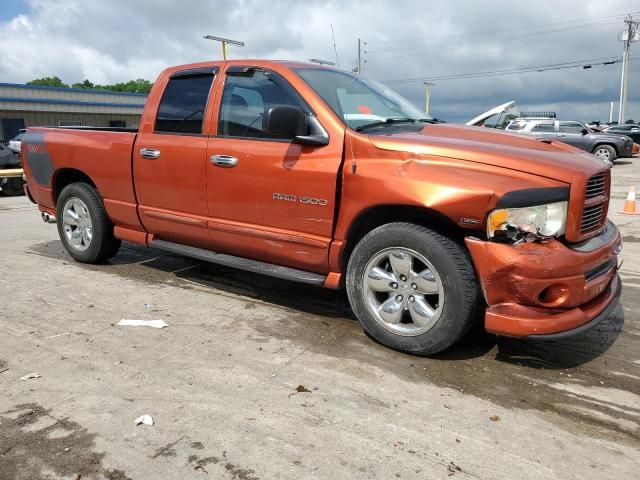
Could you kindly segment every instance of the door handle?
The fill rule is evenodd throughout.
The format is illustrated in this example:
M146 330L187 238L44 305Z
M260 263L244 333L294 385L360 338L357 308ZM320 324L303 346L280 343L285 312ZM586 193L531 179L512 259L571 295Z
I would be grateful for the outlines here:
M141 148L139 152L142 157L149 159L155 159L159 158L161 153L159 150L146 148Z
M558 134L557 137L566 137L566 135L562 134Z
M222 167L228 168L235 167L238 163L238 158L228 155L223 155L217 154L212 156L211 156L210 160L212 164Z

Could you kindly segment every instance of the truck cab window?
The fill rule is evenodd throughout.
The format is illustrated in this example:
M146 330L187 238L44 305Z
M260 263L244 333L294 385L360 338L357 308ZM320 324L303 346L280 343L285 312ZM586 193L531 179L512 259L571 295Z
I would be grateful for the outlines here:
M171 78L166 87L159 106L155 126L155 131L161 133L201 134L204 114L213 78L213 74L201 74L197 75L182 76Z
M247 73L235 74L228 74L225 85L221 105L218 134L224 136L258 138L275 138L266 132L262 129L262 119L267 110L274 105L283 105L300 106L294 97L267 74L260 70L253 70Z

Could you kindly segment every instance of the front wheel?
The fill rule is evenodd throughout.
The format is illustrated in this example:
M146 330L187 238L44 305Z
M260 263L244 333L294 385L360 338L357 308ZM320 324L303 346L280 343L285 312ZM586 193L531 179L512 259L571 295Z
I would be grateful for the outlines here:
M463 336L471 326L481 303L476 275L467 252L460 244L432 230L418 225L406 223L391 223L377 228L369 233L357 244L350 258L347 269L346 287L351 306L366 332L377 341L393 349L419 355L435 354L451 346Z
M612 164L615 162L617 155L615 149L609 145L600 145L595 147L592 153L599 158L603 160Z

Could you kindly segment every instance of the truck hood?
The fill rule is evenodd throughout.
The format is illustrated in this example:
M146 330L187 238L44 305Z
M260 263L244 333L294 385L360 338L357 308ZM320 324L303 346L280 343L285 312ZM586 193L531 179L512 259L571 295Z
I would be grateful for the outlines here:
M578 171L602 170L606 165L602 160L581 150L562 143L536 140L528 136L486 128L472 127L450 124L428 124L422 130L408 129L388 129L381 134L370 135L369 139L376 148L414 154L452 158L511 169L569 183Z

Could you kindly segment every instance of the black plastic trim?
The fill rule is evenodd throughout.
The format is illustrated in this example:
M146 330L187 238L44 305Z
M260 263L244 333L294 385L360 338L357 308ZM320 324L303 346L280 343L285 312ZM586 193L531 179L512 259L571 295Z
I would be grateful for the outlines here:
M570 191L570 187L551 187L549 188L537 188L517 190L509 192L500 197L495 208L514 208L527 207L565 201L569 201Z
M219 67L207 67L197 68L179 71L174 73L170 75L169 79L188 76L206 75L210 75L215 76L219 71Z
M282 266L245 258L233 256L195 247L170 242L161 240L154 240L148 246L176 254L183 255L201 260L223 265L273 277L304 283L322 286L327 278L323 275Z
M621 295L622 287L620 278L616 275L615 279L617 279L617 288L611 301L600 314L598 314L593 320L574 329L552 334L536 334L523 337L527 340L544 341L549 341L562 340L585 332L595 327L607 319L613 310L617 307L619 299Z
M585 281L589 281L609 271L613 267L617 264L617 258L612 258L606 262L584 273Z

